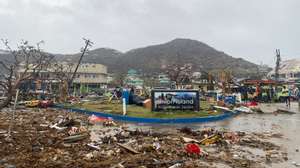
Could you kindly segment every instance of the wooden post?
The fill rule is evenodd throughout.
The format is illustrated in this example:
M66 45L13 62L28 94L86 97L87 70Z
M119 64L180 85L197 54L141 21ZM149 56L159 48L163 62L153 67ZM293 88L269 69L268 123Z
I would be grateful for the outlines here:
M16 107L18 99L19 93L19 89L17 89L16 92L15 100L14 104L13 115L13 121L15 117L15 115Z
M18 101L19 89L16 89L16 93L15 98L13 109L12 116L8 130L8 135L11 136L11 132L12 128L15 118L15 114L17 102Z
M125 117L126 113L126 99L125 98L121 99L123 100L123 114Z

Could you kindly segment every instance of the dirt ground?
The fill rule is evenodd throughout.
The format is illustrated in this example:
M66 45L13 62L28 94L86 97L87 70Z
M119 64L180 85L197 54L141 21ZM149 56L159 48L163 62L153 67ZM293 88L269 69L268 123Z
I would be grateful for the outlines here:
M56 109L21 109L16 111L15 121L12 125L12 129L10 136L7 131L10 125L12 111L9 109L3 109L0 113L0 167L11 168L18 167L73 167L116 167L120 168L125 167L141 167L145 168L168 167L172 168L179 167L237 167L256 168L265 167L266 164L274 162L284 162L289 159L287 153L281 150L280 146L268 141L271 138L282 138L282 134L276 134L256 133L207 128L199 130L184 127L171 132L163 133L159 132L128 128L116 125L106 126L102 126L102 122L97 121L97 130L93 125L87 116ZM200 151L191 151L188 146L192 144Z

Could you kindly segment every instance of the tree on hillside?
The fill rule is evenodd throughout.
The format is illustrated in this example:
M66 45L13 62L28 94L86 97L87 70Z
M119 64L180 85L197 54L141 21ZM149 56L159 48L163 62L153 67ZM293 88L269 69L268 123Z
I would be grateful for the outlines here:
M170 80L176 83L176 88L181 88L182 86L190 83L192 78L192 64L183 64L185 65L177 64L170 64L172 65L167 65L165 68L165 73L169 76Z
M29 44L28 41L21 41L16 50L13 50L10 46L7 40L1 39L2 42L6 50L11 54L12 60L6 60L0 61L0 69L2 69L0 73L0 85L1 89L4 93L5 99L0 104L0 108L8 106L16 92L17 89L19 89L22 83L37 76L41 70L47 67L49 63L54 57L42 51L40 46L44 41L38 42L35 46Z
M112 86L117 87L123 87L125 83L126 74L119 73L115 73L117 74L114 74L111 82L110 83Z

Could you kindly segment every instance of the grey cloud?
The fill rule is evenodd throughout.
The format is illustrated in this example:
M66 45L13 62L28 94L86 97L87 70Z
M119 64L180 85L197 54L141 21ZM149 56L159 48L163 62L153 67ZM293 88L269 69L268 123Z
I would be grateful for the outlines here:
M249 1L229 0L113 0L0 0L0 38L9 38L12 43L17 43L21 38L33 42L41 40L46 41L45 49L51 52L60 53L71 53L78 52L82 45L81 37L87 37L95 41L95 47L109 47L124 51L138 47L165 42L178 37L195 39L207 43L217 49L225 52L235 57L241 57L256 63L264 62L270 65L274 65L274 54L275 48L281 48L284 59L300 57L300 51L298 51L300 28L299 15L300 0L253 0Z

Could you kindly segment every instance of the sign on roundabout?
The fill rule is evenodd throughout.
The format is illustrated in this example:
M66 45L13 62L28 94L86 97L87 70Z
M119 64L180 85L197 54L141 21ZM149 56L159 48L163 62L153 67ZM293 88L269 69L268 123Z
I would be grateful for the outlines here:
M151 99L152 105L152 111L169 111L173 110L190 111L199 111L199 92L196 90L152 90L151 95L152 101Z

